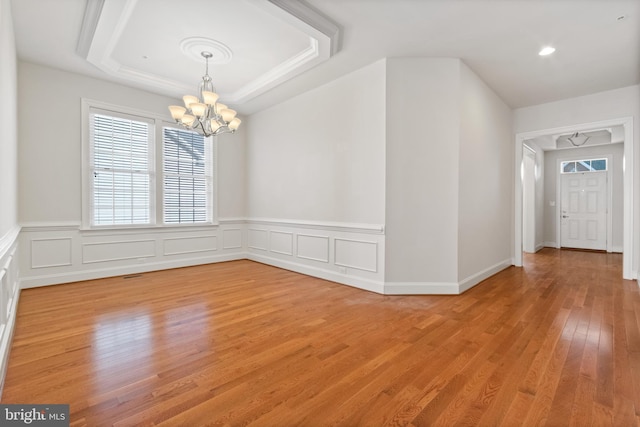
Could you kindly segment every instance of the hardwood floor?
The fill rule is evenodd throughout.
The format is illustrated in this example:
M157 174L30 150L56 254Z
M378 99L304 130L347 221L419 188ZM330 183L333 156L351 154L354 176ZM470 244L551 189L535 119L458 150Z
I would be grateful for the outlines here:
M72 426L198 426L205 425L320 426L333 425L356 426L499 426L636 426L640 419L640 295L636 281L621 280L621 255L544 249L534 256L525 256L525 268L509 268L459 296L383 296L248 261L238 261L145 274L127 279L119 277L22 291L2 403L70 403Z

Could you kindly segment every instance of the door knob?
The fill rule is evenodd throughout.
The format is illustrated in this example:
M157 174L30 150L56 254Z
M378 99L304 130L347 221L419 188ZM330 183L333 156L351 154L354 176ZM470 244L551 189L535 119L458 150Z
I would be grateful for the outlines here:
M566 215L562 215L562 218L567 218L570 216Z

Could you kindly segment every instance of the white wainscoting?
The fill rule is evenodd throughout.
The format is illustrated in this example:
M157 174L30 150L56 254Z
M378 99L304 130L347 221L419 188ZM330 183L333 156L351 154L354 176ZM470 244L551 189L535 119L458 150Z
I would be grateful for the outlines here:
M21 287L26 288L129 274L246 258L245 219L221 220L218 226L198 226L119 229L81 230L79 224L33 224L23 225L19 240L20 254Z
M20 228L17 226L7 232L4 236L0 236L0 394L1 396L7 367L11 342L16 318L17 307L20 293L19 280L19 250L18 252Z
M255 261L383 294L384 286L384 229L382 225L334 223L303 221L264 219L247 219L248 239L248 258Z

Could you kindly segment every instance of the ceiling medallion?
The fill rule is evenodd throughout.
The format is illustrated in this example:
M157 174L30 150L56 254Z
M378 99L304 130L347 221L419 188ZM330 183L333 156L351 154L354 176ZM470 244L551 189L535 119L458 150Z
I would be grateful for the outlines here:
M180 46L181 51L188 57L198 62L202 62L202 52L207 52L211 54L209 62L213 64L226 64L230 62L233 56L232 50L227 46L221 42L212 39L201 37L190 37L181 41Z

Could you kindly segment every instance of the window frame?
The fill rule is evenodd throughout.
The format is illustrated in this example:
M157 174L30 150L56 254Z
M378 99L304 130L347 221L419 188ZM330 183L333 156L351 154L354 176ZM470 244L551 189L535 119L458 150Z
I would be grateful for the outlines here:
M181 129L168 116L81 97L81 134L82 194L81 201L82 217L80 230L110 230L145 229L170 229L196 227L218 226L218 159L217 141L216 137L209 137L211 156L211 166L212 170L209 202L207 208L209 212L209 221L194 223L176 223L164 224L164 216L163 207L164 203L163 182L164 171L163 166L163 146L162 133L164 127L172 127ZM150 224L92 225L92 198L93 194L91 174L92 168L91 124L90 115L95 110L100 110L105 113L121 117L153 122L151 129L151 136L150 155L153 159L149 166L153 168L150 190Z
M572 160L562 160L560 163L560 174L587 173L609 171L609 159L606 157L595 157L593 158L584 158ZM572 171L564 171L565 165L571 163L575 163L577 168L577 164L583 162L604 161L605 161L605 168L596 170L586 170L582 171L578 170Z
M214 198L217 194L217 188L215 188L217 180L216 172L217 168L217 153L213 137L204 137L205 144L210 144L208 149L212 158L210 164L211 171L209 176L205 174L205 178L210 180L207 186L207 221L202 222L180 223L165 223L165 214L164 207L165 203L164 196L164 180L166 173L164 167L165 152L164 149L164 128L176 129L182 131L187 131L175 123L162 122L158 130L160 135L158 143L160 147L160 152L157 156L159 160L161 173L158 174L158 181L159 194L162 194L162 200L157 210L160 215L158 219L160 223L167 227L176 226L185 226L210 225L216 223L215 207L218 204L214 202Z

